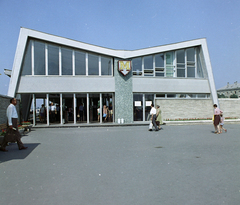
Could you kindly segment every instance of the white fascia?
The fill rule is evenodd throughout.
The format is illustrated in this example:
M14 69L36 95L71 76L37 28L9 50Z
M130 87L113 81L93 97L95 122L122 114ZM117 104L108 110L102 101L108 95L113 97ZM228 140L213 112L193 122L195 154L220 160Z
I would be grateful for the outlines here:
M208 75L208 79L211 92L213 101L213 103L218 105L219 108L219 105L217 93L214 80L212 69L210 58L207 45L206 39L202 39L202 43L201 45L205 61L206 65L206 67Z
M80 49L87 51L119 58L122 59L126 59L143 56L164 52L196 46L201 46L203 50L203 53L205 60L208 74L210 87L213 98L214 103L218 104L217 94L216 92L215 85L213 77L212 69L209 56L206 40L205 38L193 40L177 43L166 45L130 51L122 50L116 50L102 47L80 42L78 41L65 38L45 33L25 28L21 28L20 31L17 47L14 60L12 71L12 75L9 86L8 95L13 97L15 96L18 80L20 74L20 70L23 58L24 52L26 48L28 37L33 38L58 44Z
M29 30L24 29L20 29L20 32L18 40L17 47L14 60L11 76L10 82L9 83L8 96L13 97L15 97L16 90L19 77L20 73L20 70L22 62L25 49L26 45L27 45L28 31Z

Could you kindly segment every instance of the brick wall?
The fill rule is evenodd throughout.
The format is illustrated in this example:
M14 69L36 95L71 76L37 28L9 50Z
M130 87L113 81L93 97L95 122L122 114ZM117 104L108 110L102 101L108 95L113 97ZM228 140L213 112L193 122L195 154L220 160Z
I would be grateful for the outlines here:
M197 118L212 118L213 114L213 107L212 100L210 99L157 99L155 102L156 105L160 105L162 112L163 119L172 119Z
M223 111L224 117L235 117L240 118L240 99L234 99L220 98L219 101L219 106L222 111Z

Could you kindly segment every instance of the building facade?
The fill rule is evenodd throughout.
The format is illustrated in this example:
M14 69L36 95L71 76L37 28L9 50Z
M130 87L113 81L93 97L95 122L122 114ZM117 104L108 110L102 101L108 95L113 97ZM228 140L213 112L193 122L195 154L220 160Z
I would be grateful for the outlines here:
M118 122L131 123L139 121L146 121L149 113L151 104L159 104L162 109L164 119L185 118L200 118L212 116L212 103L218 104L218 100L208 51L206 39L200 39L130 51L109 49L29 29L21 28L9 86L8 96L20 97L23 121L28 119L31 106L33 110L33 123L36 124L36 102L41 99L46 109L46 124L51 124L50 103L56 105L54 123L62 124L67 122L78 123L105 122L103 107L108 106L108 122Z
M229 83L228 81L227 85L217 90L217 92L218 96L224 98L224 97L229 98L231 97L238 98L240 97L240 82L239 84L236 80L236 82L233 83L235 84L229 84Z

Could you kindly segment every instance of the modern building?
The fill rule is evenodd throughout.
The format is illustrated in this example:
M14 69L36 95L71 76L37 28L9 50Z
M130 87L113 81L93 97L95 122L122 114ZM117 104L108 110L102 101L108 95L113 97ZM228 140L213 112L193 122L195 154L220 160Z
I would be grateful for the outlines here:
M103 113L103 106L107 105L112 115L106 120L118 123L121 118L126 123L133 123L137 121L146 121L149 113L151 104L157 104L161 106L164 119L212 117L212 105L218 101L206 39L204 38L148 48L135 50L116 50L93 45L25 28L21 28L11 75L8 94L21 99L22 114L23 120L27 120L29 116L29 110L33 105L33 123L36 124L36 103L40 98L48 111L51 102L58 107L57 114L57 123L63 124L67 121L75 124L82 123L104 122ZM50 113L46 112L46 125L52 124ZM79 119L80 106L82 106L83 117ZM100 112L98 118L98 107Z
M236 82L233 83L235 84L229 84L229 83L228 81L227 85L217 90L217 94L221 96L221 97L225 97L230 98L231 96L235 96L239 98L240 96L240 82L239 84L236 80Z

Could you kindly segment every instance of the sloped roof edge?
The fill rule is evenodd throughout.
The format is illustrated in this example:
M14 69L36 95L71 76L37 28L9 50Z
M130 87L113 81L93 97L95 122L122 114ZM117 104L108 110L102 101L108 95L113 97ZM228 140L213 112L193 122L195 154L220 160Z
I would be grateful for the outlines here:
M92 52L95 52L100 54L112 56L125 59L130 58L147 55L151 55L151 54L163 52L180 49L189 47L202 45L202 44L206 42L206 39L204 38L197 39L193 40L185 41L177 43L169 44L158 46L146 48L133 50L117 50L103 47L90 44L81 42L79 41L66 38L34 30L22 27L21 26L21 30L20 35L27 35L24 37L30 37L45 41L49 41L50 42L81 49Z

